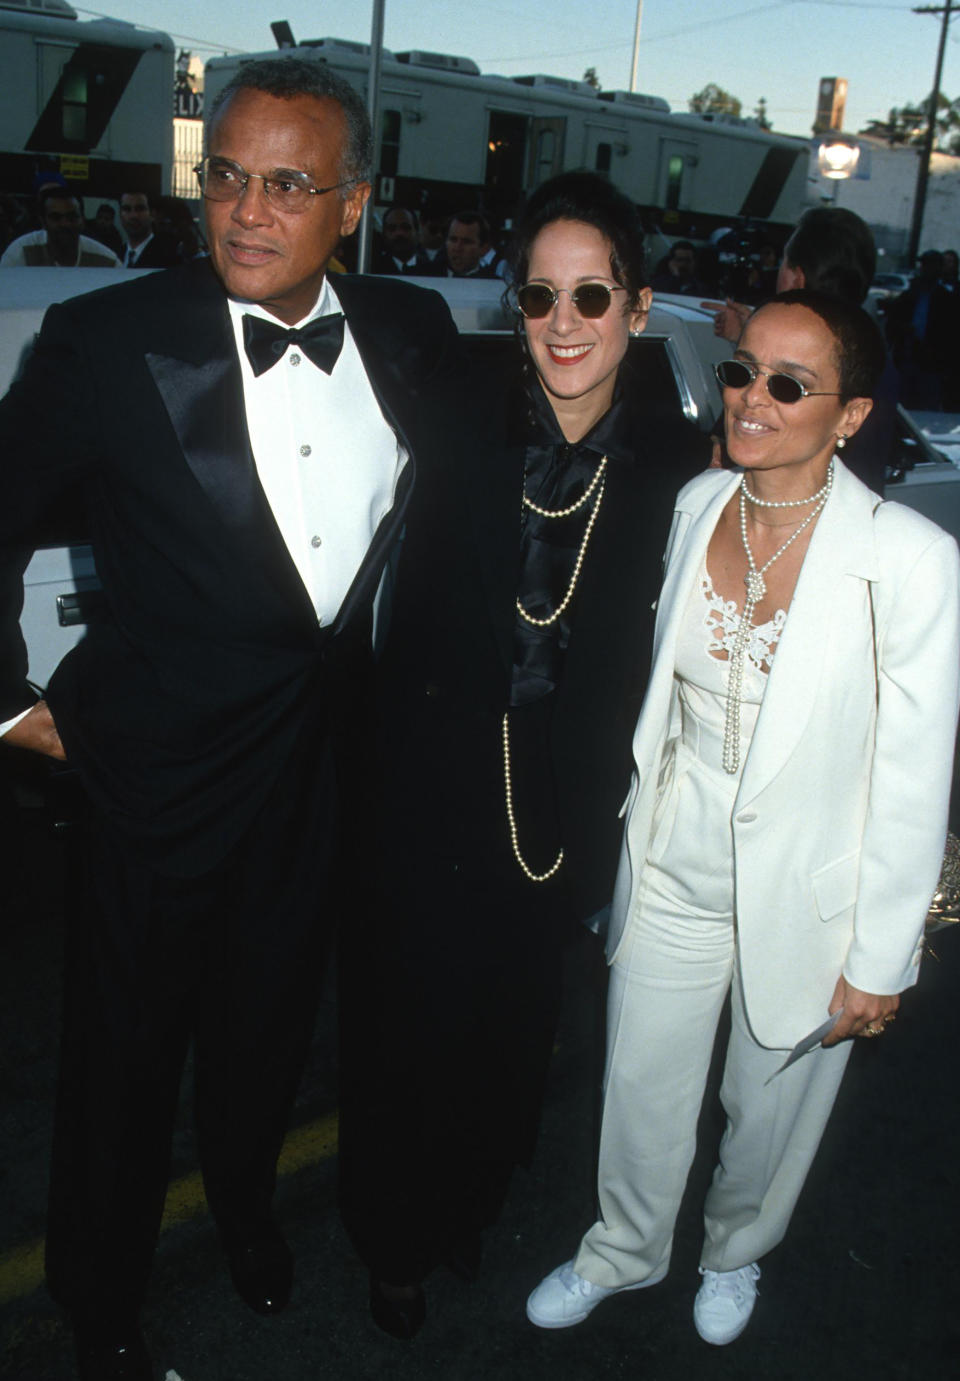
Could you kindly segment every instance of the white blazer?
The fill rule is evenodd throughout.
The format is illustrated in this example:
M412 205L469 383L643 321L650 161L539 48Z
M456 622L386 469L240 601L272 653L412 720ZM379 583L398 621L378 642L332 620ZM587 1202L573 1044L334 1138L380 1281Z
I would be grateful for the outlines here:
M789 1048L823 1021L839 975L868 993L895 994L917 981L923 923L939 873L945 836L960 685L960 561L953 537L907 507L878 500L840 463L830 500L815 526L775 656L733 810L730 844L733 851L739 955L747 1013L756 1039L764 1046ZM739 484L739 476L713 469L687 484L677 499L657 617L651 678L634 737L635 776L625 807L626 827L608 934L607 957L613 963L627 931L647 850L664 747L679 733L680 711L674 671L679 624L719 515ZM879 669L879 711L875 675L871 585Z

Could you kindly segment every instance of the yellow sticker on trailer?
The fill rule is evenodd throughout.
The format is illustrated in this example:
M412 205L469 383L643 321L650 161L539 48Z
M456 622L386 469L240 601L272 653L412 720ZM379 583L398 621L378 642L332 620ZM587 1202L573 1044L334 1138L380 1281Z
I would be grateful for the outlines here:
M65 178L79 180L89 180L89 158L84 156L70 155L61 155L59 159L60 172Z

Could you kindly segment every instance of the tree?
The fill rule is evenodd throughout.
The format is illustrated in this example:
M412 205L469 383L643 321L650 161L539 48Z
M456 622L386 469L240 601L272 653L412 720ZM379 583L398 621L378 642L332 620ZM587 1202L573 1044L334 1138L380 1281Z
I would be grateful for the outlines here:
M595 90L599 91L602 87L595 67L591 66L586 69L583 75L582 80L592 87Z
M700 114L728 114L739 117L742 107L742 102L715 83L710 83L691 97L688 103L690 112Z
M908 103L901 107L891 108L885 120L873 119L860 132L887 141L891 146L900 144L921 147L925 141L928 125L930 97L923 101ZM935 148L952 153L960 153L960 97L952 101L941 92L937 104Z

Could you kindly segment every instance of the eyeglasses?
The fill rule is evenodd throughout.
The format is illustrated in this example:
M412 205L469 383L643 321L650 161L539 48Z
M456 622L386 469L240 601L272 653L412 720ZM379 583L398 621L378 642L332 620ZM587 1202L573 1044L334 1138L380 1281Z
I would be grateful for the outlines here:
M572 290L564 289L554 289L543 283L534 282L523 285L516 292L517 303L522 314L529 319L542 319L550 313L556 304L561 292L566 292L580 316L586 319L597 319L603 316L610 306L613 292L627 290L621 286L609 286L600 282L582 283Z
M303 213L310 204L310 198L352 185L360 179L353 178L327 187L316 187L308 174L298 171L279 169L267 175L250 172L231 160L208 155L193 169L200 185L201 194L205 199L218 202L238 201L246 191L250 178L257 178L262 181L264 194L275 209L287 213Z
M785 405L794 404L807 397L824 396L843 396L838 392L809 391L801 381L787 373L771 371L746 361L738 360L727 360L714 365L715 374L721 386L736 389L744 389L760 375L764 377L768 392L775 401Z

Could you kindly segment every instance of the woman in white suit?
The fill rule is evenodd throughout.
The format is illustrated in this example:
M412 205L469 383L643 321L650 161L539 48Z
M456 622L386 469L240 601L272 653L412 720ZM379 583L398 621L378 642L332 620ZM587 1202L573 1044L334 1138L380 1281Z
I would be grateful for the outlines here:
M937 881L945 834L960 676L957 544L913 510L879 500L844 468L838 453L866 416L884 352L873 326L860 310L807 291L788 292L750 318L733 361L720 365L728 453L743 472L707 471L679 494L658 610L653 671L634 739L635 771L608 942L611 977L599 1188L601 1214L572 1260L551 1273L529 1297L528 1318L546 1329L577 1324L612 1293L656 1284L668 1270L674 1223L695 1147L696 1127L720 1012L729 991L732 1023L721 1091L727 1125L707 1202L695 1325L705 1341L727 1344L746 1327L756 1297L760 1258L782 1239L832 1107L854 1035L879 1036L918 974L924 918ZM830 1013L835 1022L820 1044L779 1073L788 1051L823 1025Z

